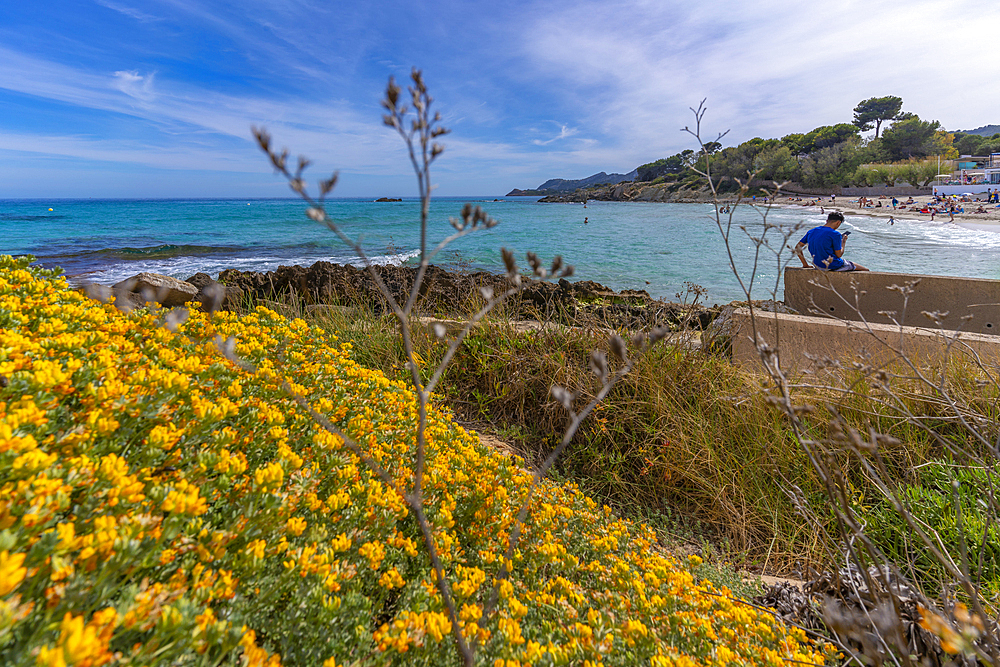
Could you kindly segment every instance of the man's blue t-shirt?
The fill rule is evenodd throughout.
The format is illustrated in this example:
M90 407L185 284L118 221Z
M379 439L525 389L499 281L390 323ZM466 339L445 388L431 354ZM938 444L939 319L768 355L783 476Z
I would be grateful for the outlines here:
M821 226L809 230L800 242L807 244L809 251L813 258L814 264L819 269L836 270L844 266L844 260L836 256L836 252L842 249L842 237L840 233L828 226Z

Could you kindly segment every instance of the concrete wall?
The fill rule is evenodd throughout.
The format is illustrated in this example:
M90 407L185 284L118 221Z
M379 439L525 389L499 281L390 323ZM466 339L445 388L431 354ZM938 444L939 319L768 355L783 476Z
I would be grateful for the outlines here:
M892 196L908 196L931 195L931 187L914 187L909 185L865 187L843 187L839 186L819 187L810 187L795 183L788 183L780 188L779 196L798 195L804 195L828 197L832 194L853 197L861 196L876 197L881 195Z
M990 335L1000 334L1000 281L993 280L879 272L831 272L787 266L784 276L784 302L802 315L819 315L841 319L893 325L893 319L882 312L895 312L896 322L903 325L936 328L934 321L923 315L922 311L948 313L941 321L941 328ZM904 287L908 281L918 281L904 304L903 294L893 286ZM962 321L965 316L971 317L968 321Z
M830 193L840 195L842 189L840 186L820 187L810 187L795 183L785 183L779 190L778 196L799 195L805 195L829 197Z
M974 195L985 195L987 191L996 189L1000 184L994 183L980 183L982 184L948 185L939 185L933 186L933 194L938 195L960 195L964 193L970 193Z
M842 195L855 197L859 196L876 197L884 195L888 197L923 196L931 194L931 187L916 187L909 185L902 185L889 187L885 186L859 187L844 187L841 191Z
M1000 362L1000 337L878 324L865 325L860 323L805 316L755 311L756 332L777 354L780 367L791 376L799 376L808 371L816 372L833 360L848 368L856 362L877 366L889 365L905 356L919 365L938 363L945 359L965 358L975 362L977 358L985 365L995 369ZM731 322L733 361L746 368L764 370L754 338L749 309L736 309Z

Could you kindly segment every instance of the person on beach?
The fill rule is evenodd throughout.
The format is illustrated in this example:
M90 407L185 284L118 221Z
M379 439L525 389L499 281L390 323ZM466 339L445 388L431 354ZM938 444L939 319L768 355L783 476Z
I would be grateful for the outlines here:
M853 262L843 260L844 248L849 231L842 234L836 231L844 221L844 217L842 213L835 211L829 214L825 225L810 229L794 248L795 254L800 258L803 268L810 268L803 254L803 248L808 247L809 251L813 258L813 265L817 268L825 270L842 272L851 271L868 271L868 269Z
M887 224L892 225L894 225L895 222L893 217L891 216L890 216L887 222Z

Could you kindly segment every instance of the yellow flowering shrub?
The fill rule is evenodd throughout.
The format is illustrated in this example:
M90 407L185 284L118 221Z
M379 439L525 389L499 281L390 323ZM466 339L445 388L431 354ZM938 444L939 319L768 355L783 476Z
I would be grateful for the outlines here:
M262 307L247 316L194 314L173 333L162 325L162 313L138 310L128 314L88 299L51 273L28 266L27 260L0 256L0 663L7 665L218 664L245 665L458 664L450 621L434 583L418 526L402 499L346 450L341 440L318 427L280 388L283 377L405 486L410 483L417 405L408 389L352 362L350 347L300 320L288 320ZM479 640L482 665L670 665L822 663L828 655L769 616L736 602L657 550L650 529L618 519L571 486L544 483L534 499L510 580L502 585L499 609L481 628L479 621L503 558L508 533L531 478L514 459L492 453L440 411L432 410L428 420L425 500L435 539L453 588L462 632ZM236 339L236 352L258 368L252 373L226 360L211 341L218 335Z

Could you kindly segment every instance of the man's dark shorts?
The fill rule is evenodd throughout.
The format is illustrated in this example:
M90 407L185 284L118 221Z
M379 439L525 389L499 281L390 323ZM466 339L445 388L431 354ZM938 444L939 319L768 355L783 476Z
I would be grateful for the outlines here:
M843 272L852 271L856 270L856 265L850 261L844 260L844 264L839 268L834 270L836 272Z

